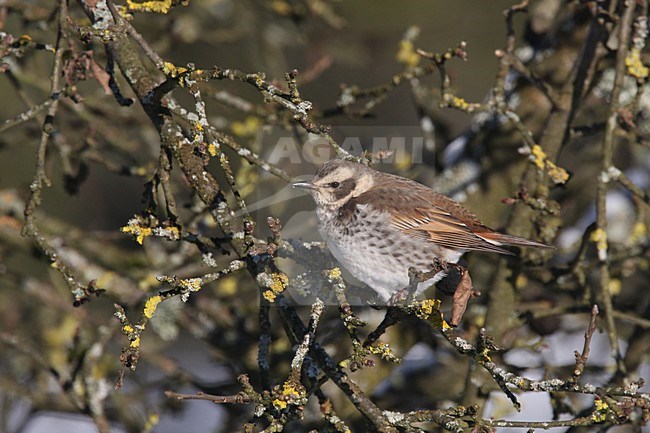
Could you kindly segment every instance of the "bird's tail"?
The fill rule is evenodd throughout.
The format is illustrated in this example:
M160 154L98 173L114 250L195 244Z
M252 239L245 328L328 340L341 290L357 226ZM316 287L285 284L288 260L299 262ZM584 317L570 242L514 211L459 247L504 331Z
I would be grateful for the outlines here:
M486 232L484 233L476 233L476 235L489 242L495 245L506 245L523 247L538 248L555 248L552 246L530 240L525 238L505 234L497 232Z

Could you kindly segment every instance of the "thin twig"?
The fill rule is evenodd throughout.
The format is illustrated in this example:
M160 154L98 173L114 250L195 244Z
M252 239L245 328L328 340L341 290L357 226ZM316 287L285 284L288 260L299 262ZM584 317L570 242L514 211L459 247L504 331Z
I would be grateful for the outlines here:
M61 79L62 75L65 32L68 12L67 5L67 0L59 0L58 9L58 27L56 49L51 76L51 101L42 128L42 132L36 155L36 168L34 177L30 187L30 195L25 205L24 214L25 219L22 234L31 238L39 249L50 261L53 267L60 272L75 299L75 305L79 305L89 299L89 294L97 292L92 285L84 286L78 282L71 269L61 262L60 257L55 249L40 233L36 223L36 211L42 200L43 188L52 186L46 172L46 156L48 144L51 136L55 131L54 124L59 104L59 99L63 88Z
M188 394L178 393L168 390L164 392L166 397L178 400L201 400L210 401L216 404L243 404L248 403L251 401L248 395L242 392L238 394L225 396L221 396L206 394L202 392L198 392L195 394Z
M596 319L599 312L597 304L592 306L590 322L584 338L585 339L582 354L576 351L575 354L576 362L573 375L569 380L575 383L577 383L583 372L589 355L591 340L596 328Z
M619 25L619 46L616 57L614 86L612 91L605 131L601 147L601 174L598 179L596 202L596 208L597 216L596 220L597 228L596 245L598 253L599 280L599 293L602 303L611 347L619 371L624 374L626 370L625 364L622 357L618 340L618 334L613 314L613 307L611 295L609 288L610 284L610 276L609 261L607 255L608 250L607 235L607 192L610 179L608 173L612 164L615 132L618 124L620 96L625 75L625 60L627 56L629 39L632 27L632 20L635 7L635 2L623 1L624 8Z
M6 130L36 117L40 113L44 110L50 107L56 100L54 99L49 99L39 104L33 106L24 112L17 115L11 119L5 120L0 126L0 133Z

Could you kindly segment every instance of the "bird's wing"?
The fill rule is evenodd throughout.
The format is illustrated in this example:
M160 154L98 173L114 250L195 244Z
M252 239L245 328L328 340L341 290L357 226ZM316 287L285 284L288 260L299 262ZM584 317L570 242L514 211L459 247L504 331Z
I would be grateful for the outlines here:
M391 221L395 227L412 236L419 237L430 241L445 248L464 250L474 250L509 254L513 253L490 242L478 235L465 223L444 210L433 205L426 208L416 208L408 212L401 210L391 214Z
M374 188L353 199L358 204L367 204L380 211L389 213L391 217L390 222L396 228L411 236L430 241L444 248L463 250L475 250L508 254L513 254L480 236L484 231L486 234L495 233L481 223L476 217L454 201L445 196L436 193L423 186L414 190L410 190L390 188ZM451 210L448 211L434 204L438 202Z

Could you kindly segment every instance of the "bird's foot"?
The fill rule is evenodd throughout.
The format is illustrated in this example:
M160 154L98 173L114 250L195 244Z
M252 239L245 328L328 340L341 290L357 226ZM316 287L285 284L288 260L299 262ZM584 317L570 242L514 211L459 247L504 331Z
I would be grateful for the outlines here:
M449 262L442 260L437 257L436 256L433 260L433 265L432 269L435 270L440 271L446 271L449 265Z
M404 305L409 296L410 291L410 287L408 286L404 288L393 293L387 302L387 306L391 307L400 305Z
M462 270L466 270L466 268L458 263L454 263L442 260L436 257L433 261L432 270L438 272L443 271L447 272L451 270L456 270L460 272Z

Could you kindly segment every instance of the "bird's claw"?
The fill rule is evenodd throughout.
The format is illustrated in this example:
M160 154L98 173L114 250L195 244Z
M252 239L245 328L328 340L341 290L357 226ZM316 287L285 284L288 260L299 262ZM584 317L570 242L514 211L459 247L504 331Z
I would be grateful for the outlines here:
M403 305L406 300L407 300L409 293L409 288L408 286L404 288L393 293L392 295L387 302L387 305L390 307L399 305Z

